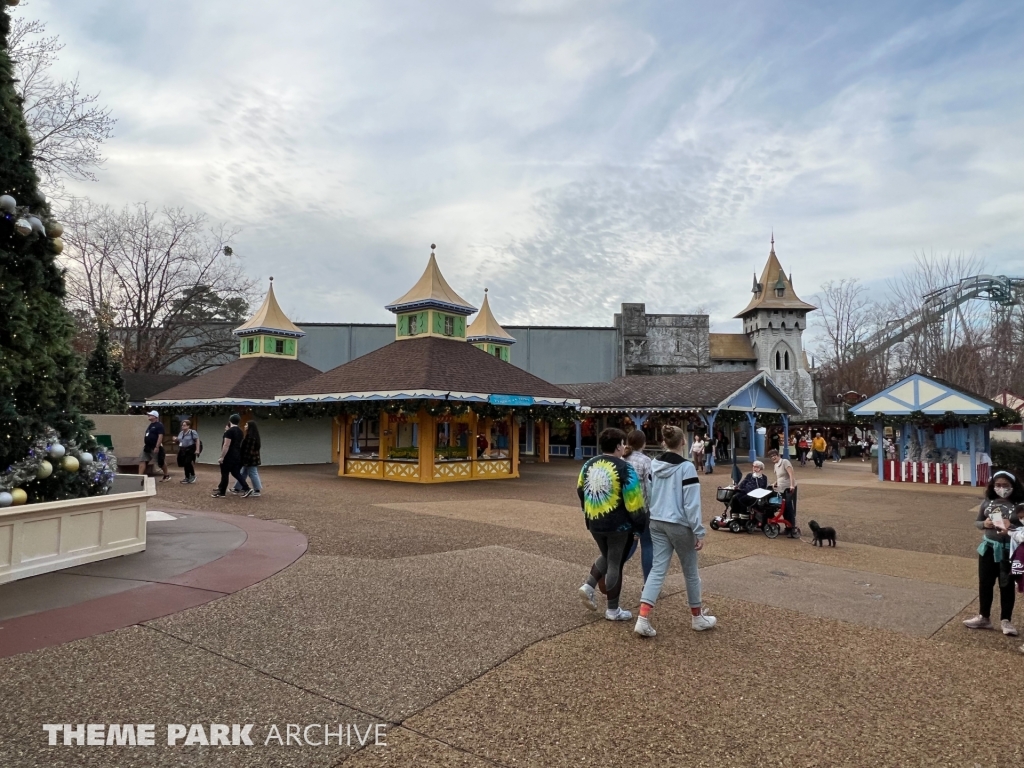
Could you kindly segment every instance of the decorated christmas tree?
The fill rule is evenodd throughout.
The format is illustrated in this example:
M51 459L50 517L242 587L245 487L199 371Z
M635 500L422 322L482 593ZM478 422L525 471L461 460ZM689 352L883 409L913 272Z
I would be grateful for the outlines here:
M128 412L128 400L121 371L121 364L110 356L109 332L102 326L97 334L96 344L86 363L85 380L83 386L82 408L87 414L123 414Z
M48 206L38 189L38 180L32 164L32 146L14 81L8 47L10 19L6 5L0 1L0 507L85 496L106 492L112 478L113 465L97 446L75 406L81 385L81 365L71 348L73 322L63 303L65 289L63 273L57 258L63 247L61 225L52 219Z

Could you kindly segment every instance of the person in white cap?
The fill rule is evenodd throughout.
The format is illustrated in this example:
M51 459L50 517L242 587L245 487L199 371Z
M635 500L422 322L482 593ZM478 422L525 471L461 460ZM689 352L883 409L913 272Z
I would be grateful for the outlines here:
M152 410L146 414L149 420L149 424L144 435L144 445L143 450L138 459L140 475L146 475L149 463L157 461L165 430L160 420L158 411Z

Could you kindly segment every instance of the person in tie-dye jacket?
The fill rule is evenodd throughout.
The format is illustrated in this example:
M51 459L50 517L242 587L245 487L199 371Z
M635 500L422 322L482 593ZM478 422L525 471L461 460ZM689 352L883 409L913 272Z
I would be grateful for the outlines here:
M582 601L592 610L597 610L594 590L599 580L604 576L607 593L606 620L621 621L632 619L631 613L618 607L621 588L621 562L635 535L647 529L647 517L641 481L633 467L622 458L626 445L626 434L620 430L612 428L600 432L598 443L602 454L587 461L582 467L577 486L586 525L599 547L600 556L592 567L590 575L579 591Z

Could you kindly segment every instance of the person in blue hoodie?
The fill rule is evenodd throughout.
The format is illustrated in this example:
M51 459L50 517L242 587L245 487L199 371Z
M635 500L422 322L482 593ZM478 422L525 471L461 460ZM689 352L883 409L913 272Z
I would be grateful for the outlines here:
M607 598L606 620L624 621L632 618L632 613L619 607L621 587L621 569L626 554L636 535L643 532L648 524L641 481L633 467L622 458L627 445L626 434L619 429L609 428L600 433L598 441L602 454L587 461L582 467L577 486L585 523L599 548L600 556L592 567L590 577L578 590L581 599L590 610L597 610L594 590L599 580L604 576Z
M711 629L718 621L703 609L697 554L702 548L706 531L702 523L699 478L694 464L685 459L685 434L681 428L669 425L662 428L662 437L666 452L652 462L652 477L649 526L654 555L652 569L643 589L639 616L633 631L644 637L653 637L657 634L650 622L650 615L660 593L671 562L673 551L678 557L684 574L691 615L691 627L697 631Z

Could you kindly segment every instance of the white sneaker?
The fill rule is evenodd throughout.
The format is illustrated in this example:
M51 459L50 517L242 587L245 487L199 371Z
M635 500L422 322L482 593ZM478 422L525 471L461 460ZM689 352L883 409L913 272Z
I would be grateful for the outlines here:
M993 625L989 619L979 614L979 615L963 621L963 623L967 628L974 629L992 629Z
M1002 634L1009 636L1018 636L1018 631L1012 624L1009 620L1002 620L1001 623Z
M598 608L595 598L595 592L593 587L591 587L587 584L583 584L578 591L580 598L589 610L597 612Z
M637 620L634 630L635 633L643 637L653 637L657 634L655 629L651 625L648 618L640 616Z
M691 617L691 626L694 631L702 631L713 628L717 623L717 618L706 613L706 609L702 609L699 615Z
M626 621L632 619L632 613L626 610L618 608L613 610L610 609L605 611L605 619L612 621Z

